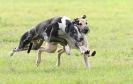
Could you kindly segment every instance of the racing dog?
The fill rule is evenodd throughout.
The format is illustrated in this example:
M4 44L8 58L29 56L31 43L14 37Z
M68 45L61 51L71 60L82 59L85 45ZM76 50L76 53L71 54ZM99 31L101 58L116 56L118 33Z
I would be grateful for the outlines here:
M31 29L23 34L20 40L19 46L18 47L13 49L10 55L12 56L15 52L27 50L29 51L27 51L29 54L30 50L35 50L39 49L43 42L43 41L50 42L54 42L58 43L58 42L64 46L66 47L64 48L69 48L67 44L67 42L64 38L60 38L60 36L67 35L71 37L75 42L79 42L83 40L83 38L81 32L80 32L78 27L77 25L72 23L70 18L69 18L65 16L61 17L54 17L40 23L36 26Z
M88 33L89 29L88 25L87 27L86 15L82 15L84 16L77 18L72 21L73 24L77 24L80 29L81 33L82 31L83 37L83 41L81 42L82 44L82 46L79 46L75 45L73 39L72 39L68 36L63 36L60 38L65 38L67 41L70 48L70 49L68 49L66 50L68 51L67 54L69 52L70 54L70 50L72 48L77 48L82 54L83 52L84 58L84 59L86 67L87 67L91 64L88 64L88 56L94 56L96 54L96 50L95 52L94 50L90 52L87 48L87 41L85 35L86 34ZM36 63L38 67L41 61L41 53L45 51L46 52L50 53L54 53L55 52L57 48L57 44L59 43L56 42L47 42L45 47L43 46L38 50L38 54L36 62ZM62 55L65 51L66 52L65 48L63 46L63 49L58 50L58 59L57 64L59 67L60 63L60 59L61 53Z

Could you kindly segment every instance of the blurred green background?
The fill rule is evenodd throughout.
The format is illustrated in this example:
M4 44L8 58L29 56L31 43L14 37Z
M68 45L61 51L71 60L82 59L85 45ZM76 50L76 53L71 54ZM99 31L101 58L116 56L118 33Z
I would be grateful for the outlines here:
M132 0L0 0L0 84L87 84L91 83L92 84L133 84L133 66L132 68L133 62L133 47L132 45L133 41L132 36L133 38L133 9ZM57 58L57 53L52 54L44 53L42 57L42 62L38 68L35 64L36 56L36 51L32 51L29 55L25 52L16 53L13 57L8 56L12 48L16 47L18 45L19 39L23 33L33 26L42 21L55 16L67 16L71 18L79 17L83 15L87 15L87 19L90 27L90 33L87 35L89 43L91 49L95 49L97 52L97 56L90 58L91 64L92 65L90 69L86 69L83 63L83 58L76 50L72 50L72 54L69 56L63 53L62 60L62 64L60 68L55 65Z

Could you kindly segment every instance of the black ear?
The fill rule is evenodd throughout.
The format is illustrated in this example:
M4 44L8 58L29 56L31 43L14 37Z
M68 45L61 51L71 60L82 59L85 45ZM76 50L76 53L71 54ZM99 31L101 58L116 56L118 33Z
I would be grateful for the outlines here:
M83 15L82 18L85 19L86 17L86 15Z
M79 21L78 18L75 18L74 21L77 22Z
M72 22L72 24L78 24L79 22L79 18L75 18Z

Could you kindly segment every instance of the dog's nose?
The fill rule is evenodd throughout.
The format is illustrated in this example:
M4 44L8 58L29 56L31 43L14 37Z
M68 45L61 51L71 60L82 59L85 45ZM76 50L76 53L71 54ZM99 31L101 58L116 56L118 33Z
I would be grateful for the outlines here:
M85 29L84 27L83 33L86 34L90 31L88 27L86 27Z
M89 31L89 29L85 29L84 32L86 35Z

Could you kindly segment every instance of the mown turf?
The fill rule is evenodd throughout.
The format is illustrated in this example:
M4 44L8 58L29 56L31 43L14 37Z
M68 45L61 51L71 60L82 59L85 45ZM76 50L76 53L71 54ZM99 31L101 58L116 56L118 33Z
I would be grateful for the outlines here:
M132 0L7 0L0 0L0 84L132 84L133 82L133 66L132 68L133 62L133 47L132 45L133 41L132 36L133 38L133 11ZM35 25L39 22L51 17L56 16L60 16L64 15L68 16L72 18L80 16L86 14L87 18L90 28L91 32L87 35L89 43L91 49L95 49L97 52L97 56L90 58L91 64L92 65L90 69L86 69L83 63L83 59L77 51L73 50L71 55L69 56L65 54L62 57L62 64L60 68L55 65L57 58L57 53L53 54L43 53L42 62L38 68L35 64L36 55L36 51L32 51L29 55L25 52L16 53L13 57L9 57L9 53L12 48L17 46L20 36L28 29Z

